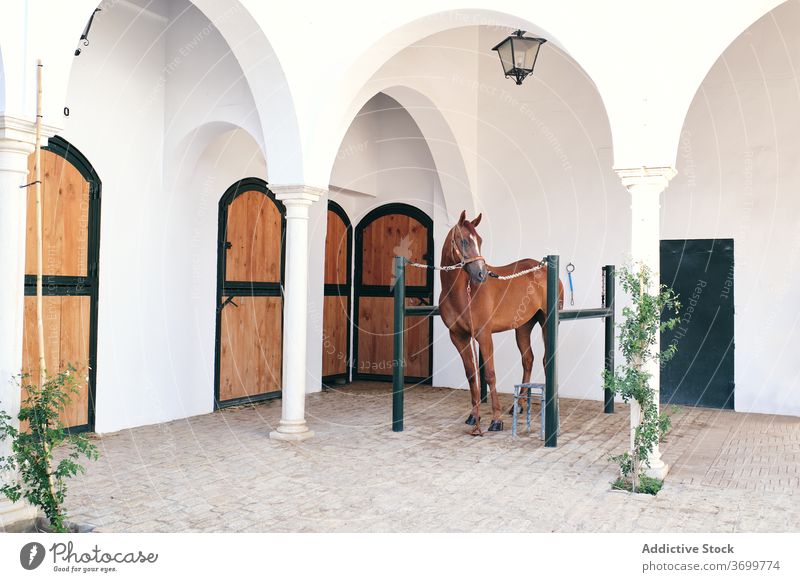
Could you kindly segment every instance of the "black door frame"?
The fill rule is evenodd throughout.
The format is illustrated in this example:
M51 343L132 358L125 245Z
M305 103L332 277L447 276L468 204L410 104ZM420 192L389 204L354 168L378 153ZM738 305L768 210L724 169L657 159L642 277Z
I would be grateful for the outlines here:
M345 372L322 377L322 384L326 385L338 380L348 381L352 365L350 356L351 349L352 301L351 297L352 281L353 228L350 220L342 206L332 200L328 200L328 210L332 211L342 219L346 229L346 281L344 285L338 284L324 284L324 297L333 296L345 296L347 307L346 354ZM323 308L323 322L324 320L324 306Z
M363 380L392 381L391 369L385 374L358 373L359 306L361 297L392 297L394 293L390 285L364 285L362 279L363 233L367 226L380 217L392 214L406 215L420 222L427 230L427 254L422 258L430 264L434 264L433 219L419 208L403 203L388 203L375 208L364 216L355 229L354 312L353 324L354 328L353 355L351 362L351 376L353 380ZM406 286L406 297L424 299L433 305L433 269L426 269L426 285ZM429 368L427 377L413 376L405 376L405 381L421 384L432 384L433 356L433 318L428 317L429 333Z
M285 206L275 196L263 179L251 177L238 180L228 188L220 199L218 216L217 261L216 317L215 346L214 391L214 409L241 404L266 400L280 397L282 393L281 389L263 394L220 401L221 314L224 307L222 296L235 297L280 297L284 299L286 218ZM280 282L273 282L230 281L226 280L227 230L228 207L239 195L251 191L259 191L276 205L281 215L281 257ZM283 360L284 316L284 300L281 305L281 361Z
M61 136L54 136L49 139L47 145L41 148L63 158L78 170L89 186L87 276L60 276L43 274L43 286L42 291L44 296L86 296L90 297L88 399L87 424L66 428L71 433L93 431L95 427L98 319L99 277L99 253L102 182L87 157ZM24 278L24 296L36 296L36 276L27 274Z

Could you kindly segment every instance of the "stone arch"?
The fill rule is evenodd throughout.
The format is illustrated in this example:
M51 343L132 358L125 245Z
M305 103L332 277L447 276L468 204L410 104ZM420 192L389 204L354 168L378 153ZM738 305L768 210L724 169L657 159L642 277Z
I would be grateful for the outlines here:
M187 3L197 8L209 22L210 26L218 32L226 44L229 51L238 62L255 104L255 115L260 125L261 135L256 136L257 143L261 144L270 162L270 168L275 171L274 181L281 183L295 183L303 177L303 158L296 109L280 59L262 28L241 1L235 0L223 3L210 0L187 0ZM167 11L151 3L147 7L150 12L156 11L155 18L170 18L160 13ZM71 57L67 64L65 77L69 80L74 59L83 57ZM93 27L102 26L102 14L95 19ZM86 20L92 12L86 12ZM74 39L81 34L79 29Z
M692 71L693 83L689 86L693 89L681 106L681 124L677 132L682 131L691 108L704 82L716 64L730 47L757 22L770 14L781 5L789 3L791 0L770 0L766 5L749 7L749 11L736 14L727 27L719 28L715 38L704 51L698 52L697 57L698 62ZM680 147L678 138L676 141L676 157Z
M258 135L240 125L227 121L209 121L190 130L177 141L173 154L173 159L175 166L171 173L175 183L167 185L172 187L186 184L193 176L197 165L208 149L214 143L227 134L231 134L237 131L247 135L254 143L265 164L268 163L266 153ZM262 178L266 179L266 174Z
M499 35L507 34L518 28L523 28L531 34L548 38L548 44L567 54L598 89L590 74L582 67L560 39L549 31L525 18L508 13L482 9L468 9L437 12L408 22L384 35L358 57L349 68L341 83L328 96L321 127L316 128L318 134L332 136L330 140L322 140L307 147L307 172L312 180L323 181L329 172L336 155L336 149L341 142L352 120L366 101L376 92L370 83L369 94L364 94L365 87L379 70L404 49L432 35L454 29L475 26L485 26L495 28ZM377 90L385 92L394 90L391 85ZM409 98L398 90L399 100ZM409 86L408 91L416 90Z
M368 95L366 99L359 100L358 111L378 93L383 93L398 103L410 116L422 135L433 160L440 184L447 211L451 219L463 209L468 208L470 213L475 210L475 204L471 182L466 169L461 149L449 123L442 113L440 107L427 95L415 88L403 85L390 85Z

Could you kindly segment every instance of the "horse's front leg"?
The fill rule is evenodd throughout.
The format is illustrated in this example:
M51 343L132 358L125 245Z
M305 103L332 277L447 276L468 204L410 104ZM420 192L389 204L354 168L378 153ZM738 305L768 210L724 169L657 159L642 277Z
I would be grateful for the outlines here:
M471 413L467 419L466 424L475 426L471 434L482 434L480 427L480 389L477 371L477 363L475 362L469 335L450 330L451 339L461 356L469 386L471 395L472 409Z
M477 338L481 354L483 357L483 367L484 379L488 385L492 408L492 421L488 430L493 432L503 430L503 423L500 419L501 415L501 407L496 389L496 376L493 357L493 342L491 333L487 330L481 332Z

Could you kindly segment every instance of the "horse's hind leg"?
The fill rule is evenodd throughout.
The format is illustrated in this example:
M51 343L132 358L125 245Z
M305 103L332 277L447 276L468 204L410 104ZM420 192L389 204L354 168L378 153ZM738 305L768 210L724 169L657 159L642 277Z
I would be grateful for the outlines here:
M547 326L546 324L547 316L543 310L539 310L536 314L534 318L539 324L541 329L542 338L543 344L543 350L542 367L546 375L547 357L548 359L547 348ZM563 297L561 300L563 304Z
M472 411L466 422L468 425L476 425L473 434L480 434L480 390L476 366L469 335L457 333L451 330L450 333L451 339L461 356L470 390L472 406Z
M515 330L517 345L520 352L523 371L522 380L522 384L530 382L534 357L531 342L531 333L537 321L533 318ZM522 410L524 410L524 404L520 403ZM510 413L513 414L513 404Z

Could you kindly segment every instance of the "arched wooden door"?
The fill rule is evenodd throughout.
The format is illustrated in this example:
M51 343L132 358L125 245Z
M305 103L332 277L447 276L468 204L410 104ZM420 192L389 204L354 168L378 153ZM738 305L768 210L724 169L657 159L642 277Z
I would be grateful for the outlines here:
M323 350L322 379L325 384L346 381L349 373L351 269L352 243L352 226L343 208L334 201L328 201L327 228L325 247L323 329Z
M77 369L78 391L60 416L62 421L72 432L93 430L95 421L98 276L101 181L85 156L65 140L57 136L50 139L41 153L43 236L43 315L47 372L53 374L72 365ZM27 198L24 319L23 342L23 372L31 375L30 381L38 381L38 343L36 309L37 244L35 190L29 187ZM29 155L29 175L34 176L34 154Z
M368 213L356 228L355 275L355 331L353 369L353 378L391 381L393 366L393 302L394 256L405 256L414 262L432 264L433 242L433 222L423 211L409 205L397 203L384 205ZM433 319L426 317L410 317L406 319L405 358L406 381L429 383L432 375L432 353ZM433 270L408 267L406 273L406 293L408 305L433 304Z
M280 396L282 364L282 341L285 208L268 189L265 181L248 177L232 185L221 198L219 206L217 318L215 382L215 406L219 407Z

